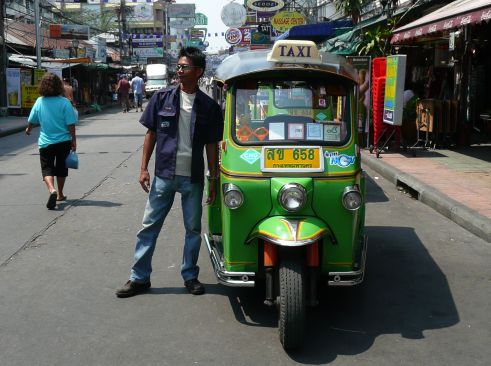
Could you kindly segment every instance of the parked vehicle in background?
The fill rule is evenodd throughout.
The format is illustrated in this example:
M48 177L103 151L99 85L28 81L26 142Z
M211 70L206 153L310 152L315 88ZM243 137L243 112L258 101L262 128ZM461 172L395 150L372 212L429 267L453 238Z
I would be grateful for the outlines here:
M151 98L154 92L159 90L168 86L168 72L167 65L163 64L148 64L146 67L146 73L147 79L145 85L145 95L147 99Z

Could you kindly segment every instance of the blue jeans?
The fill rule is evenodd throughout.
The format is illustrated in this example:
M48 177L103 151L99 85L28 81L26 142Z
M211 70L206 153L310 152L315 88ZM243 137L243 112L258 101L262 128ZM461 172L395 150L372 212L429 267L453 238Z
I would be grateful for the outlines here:
M181 274L184 281L197 278L199 274L199 268L197 264L201 242L201 224L203 191L204 187L202 183L191 183L190 177L182 176L176 176L173 180L154 177L143 217L143 227L137 234L134 262L130 276L130 281L141 282L149 282L152 269L151 263L157 239L165 219L172 206L176 191L181 194L182 207L185 230L185 237L181 270Z
M135 98L136 104L138 107L142 107L143 94L141 93L135 93Z

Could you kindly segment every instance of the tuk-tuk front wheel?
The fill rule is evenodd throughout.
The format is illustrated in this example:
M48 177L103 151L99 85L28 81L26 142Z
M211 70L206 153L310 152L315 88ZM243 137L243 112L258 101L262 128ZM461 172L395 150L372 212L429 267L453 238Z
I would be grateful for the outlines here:
M300 258L282 258L279 268L279 281L280 285L279 294L279 336L284 349L291 349L300 347L303 342L306 317L305 275L305 268Z

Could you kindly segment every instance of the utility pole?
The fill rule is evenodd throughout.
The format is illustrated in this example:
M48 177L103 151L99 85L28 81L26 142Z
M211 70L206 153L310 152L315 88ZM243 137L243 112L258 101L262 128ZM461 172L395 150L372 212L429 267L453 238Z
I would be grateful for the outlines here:
M123 42L122 43L123 51L123 55L126 56L127 56L126 49L126 35L127 31L126 16L126 0L121 0L122 8L122 16L121 20L122 24L122 38Z
M0 6L0 116L6 112L7 105L6 90L6 69L7 65L6 44L6 34L4 26L4 21L6 13L6 2L2 0L2 4Z
M40 31L41 33L40 15L40 11L39 0L35 0L34 4L35 8L35 18L36 40L36 52L37 68L40 69L41 67L41 38Z

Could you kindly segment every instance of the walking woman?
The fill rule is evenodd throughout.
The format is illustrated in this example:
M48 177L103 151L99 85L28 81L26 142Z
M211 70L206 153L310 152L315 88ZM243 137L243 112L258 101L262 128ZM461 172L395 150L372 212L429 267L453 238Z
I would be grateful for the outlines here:
M71 150L76 151L76 138L75 125L77 122L77 118L71 103L64 95L64 87L61 79L56 75L52 73L46 73L41 80L38 88L40 96L36 101L31 110L28 120L28 127L24 130L28 136L35 125L40 125L40 132L38 142L42 175L49 193L49 197L46 206L49 209L54 209L58 201L66 200L63 191L68 170L65 166L65 160ZM57 190L55 187L55 178L56 176Z

